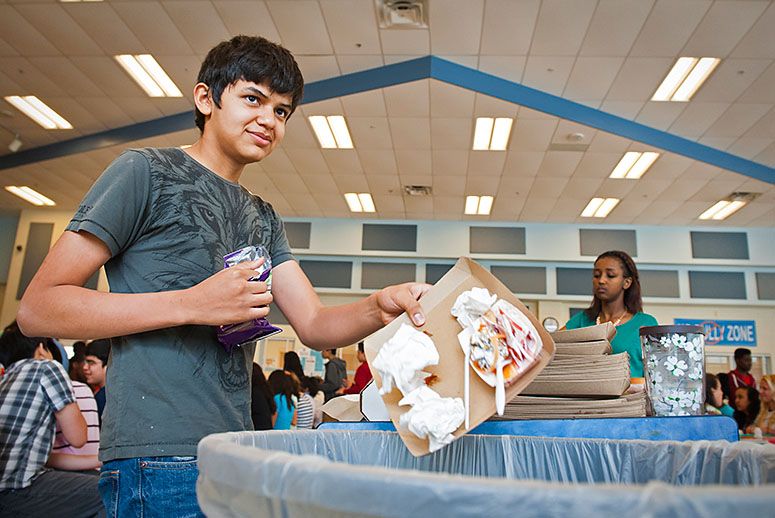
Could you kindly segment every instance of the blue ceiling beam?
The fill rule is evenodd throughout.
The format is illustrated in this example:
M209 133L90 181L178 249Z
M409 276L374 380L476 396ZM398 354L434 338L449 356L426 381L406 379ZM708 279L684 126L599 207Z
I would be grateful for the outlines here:
M746 159L667 132L663 131L513 82L433 56L428 56L306 84L302 104L306 104L430 78L595 128L766 182L775 185L775 168ZM194 128L193 112L186 112L48 145L0 157L0 170L183 130Z

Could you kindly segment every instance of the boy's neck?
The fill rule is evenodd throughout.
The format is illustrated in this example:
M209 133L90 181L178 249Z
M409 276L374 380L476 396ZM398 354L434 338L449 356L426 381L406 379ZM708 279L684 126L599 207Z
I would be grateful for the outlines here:
M219 176L232 183L238 183L246 164L238 163L226 155L220 147L211 142L203 136L184 151L195 160Z

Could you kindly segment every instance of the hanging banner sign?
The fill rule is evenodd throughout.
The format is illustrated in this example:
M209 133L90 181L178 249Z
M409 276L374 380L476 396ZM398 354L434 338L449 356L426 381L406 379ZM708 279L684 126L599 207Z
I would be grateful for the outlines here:
M705 329L705 345L711 345L749 347L756 347L756 330L755 321L745 320L737 320L687 319L675 318L674 323L678 325L702 325Z

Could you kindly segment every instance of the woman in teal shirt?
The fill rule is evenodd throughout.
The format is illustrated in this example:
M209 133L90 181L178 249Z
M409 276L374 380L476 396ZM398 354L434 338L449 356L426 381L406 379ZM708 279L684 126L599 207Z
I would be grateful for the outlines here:
M592 280L593 290L593 299L589 308L573 316L566 324L566 329L572 329L586 327L611 321L616 328L616 334L611 343L613 354L627 352L629 356L631 377L643 377L643 362L639 331L640 327L657 325L656 319L652 316L642 312L641 292L637 268L633 260L625 251L609 251L600 255L595 261Z

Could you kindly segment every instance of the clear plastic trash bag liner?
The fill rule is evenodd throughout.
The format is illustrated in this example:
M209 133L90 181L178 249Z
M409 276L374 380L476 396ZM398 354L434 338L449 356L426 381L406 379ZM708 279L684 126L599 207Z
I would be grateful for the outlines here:
M551 438L467 435L438 452L417 459L407 451L396 432L358 431L296 431L220 433L206 437L199 443L199 479L196 487L201 508L210 517L263 516L273 517L424 516L486 517L603 516L626 513L632 516L771 516L775 505L775 450L772 446L721 441L694 441L690 442Z

